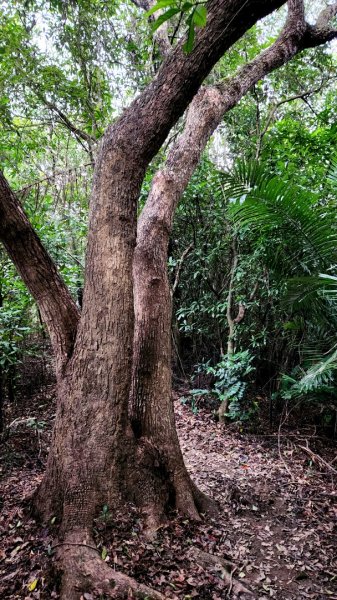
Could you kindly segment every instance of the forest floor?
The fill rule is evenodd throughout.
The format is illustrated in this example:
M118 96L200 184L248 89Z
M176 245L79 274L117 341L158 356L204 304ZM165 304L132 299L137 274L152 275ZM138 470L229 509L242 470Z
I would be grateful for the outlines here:
M203 599L216 600L238 597L241 584L252 592L249 596L245 594L239 597L258 599L337 599L337 545L336 528L337 506L336 475L337 463L332 443L322 439L307 430L297 431L283 428L275 433L266 431L259 435L242 432L233 426L222 428L213 419L209 410L199 409L196 415L178 398L176 402L177 425L186 462L193 478L202 490L219 500L221 514L215 519L205 518L201 524L195 524L175 515L158 531L155 539L150 541L142 535L142 519L133 506L126 507L122 514L114 513L112 507L104 507L96 523L96 541L103 558L116 569L123 571L163 593L167 599ZM57 524L52 522L42 529L27 512L25 499L30 496L42 477L55 409L53 388L50 384L34 397L13 407L10 421L17 419L11 430L9 438L1 445L0 536L0 599L41 599L58 598L57 581L53 575L53 536ZM93 596L84 593L83 600L92 600Z

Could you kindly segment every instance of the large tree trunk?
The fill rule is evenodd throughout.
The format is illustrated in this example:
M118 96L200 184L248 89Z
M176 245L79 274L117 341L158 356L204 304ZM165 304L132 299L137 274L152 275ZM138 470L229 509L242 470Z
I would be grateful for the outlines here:
M36 505L43 516L59 515L63 540L60 555L66 574L63 598L78 598L81 585L79 574L73 572L69 553L81 538L86 546L93 546L91 531L94 515L103 504L114 505L130 497L146 509L150 523L158 520L158 513L163 511L170 498L166 474L171 471L180 493L179 507L190 504L193 515L191 488L180 452L175 451L180 468L162 460L150 439L135 440L128 421L128 403L131 379L133 328L132 260L136 239L136 204L146 167L158 150L170 129L182 113L203 79L226 48L262 15L283 2L275 1L267 10L263 2L251 1L252 6L239 15L237 2L218 0L210 3L208 26L199 33L194 51L184 56L180 46L169 57L150 86L130 107L116 124L107 131L101 143L95 169L93 193L91 198L83 307L74 350L59 386L57 415L45 477L36 496ZM165 447L163 455L167 457L177 444L172 405L165 424L156 420L155 399L151 398L152 409L148 414L148 427L153 427L155 440ZM92 564L91 549L87 548L86 565Z
M195 487L188 476L177 440L174 419L172 396L171 339L172 303L167 271L168 245L175 209L200 159L202 153L211 135L226 113L235 106L247 91L263 77L288 61L302 49L321 43L322 24L317 28L306 25L302 0L290 0L287 22L277 41L269 48L222 85L204 88L200 90L193 100L188 111L184 130L172 147L165 165L154 178L149 196L138 223L137 242L134 258L135 331L132 387L130 400L132 424L136 436L141 439L148 439L158 451L162 465L166 469L173 499L177 508L197 519L199 509L204 510L209 504ZM229 326L228 353L234 353L234 331L235 323L231 316L231 303L232 290L229 291L228 322ZM156 505L154 518L158 518L161 512ZM219 411L222 420L224 412ZM330 19L331 15L322 14ZM227 405L222 407L227 412ZM232 273L236 267L234 263Z

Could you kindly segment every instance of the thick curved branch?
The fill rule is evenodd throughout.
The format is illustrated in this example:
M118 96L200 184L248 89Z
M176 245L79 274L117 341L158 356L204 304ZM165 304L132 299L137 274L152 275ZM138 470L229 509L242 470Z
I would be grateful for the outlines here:
M144 91L126 110L120 119L108 129L104 136L99 155L106 160L108 154L118 155L118 163L125 157L129 162L131 151L133 162L137 164L143 178L144 171L163 143L167 135L196 94L205 78L222 55L251 27L259 20L283 4L285 0L270 0L266 2L262 0L210 0L207 4L208 14L206 27L198 30L192 52L186 54L183 49L184 40L178 43L165 60L154 79ZM130 139L132 139L132 148L130 148Z
M58 372L62 369L71 354L79 320L79 312L67 288L58 273L55 265L36 234L19 202L15 196L1 171L0 172L0 239L26 285L39 306L42 318L47 327L55 354Z
M237 74L216 86L201 88L191 103L186 118L185 128L170 150L165 166L154 178L150 194L139 221L138 230L138 241L152 238L151 228L164 228L170 232L175 207L187 185L191 176L210 137L223 118L257 82L268 74L285 64L304 49L331 40L332 30L327 27L327 20L337 12L337 4L322 12L315 27L305 23L302 0L290 0L288 4L288 16L284 29L274 44L252 61L241 68ZM320 39L316 32L320 30Z

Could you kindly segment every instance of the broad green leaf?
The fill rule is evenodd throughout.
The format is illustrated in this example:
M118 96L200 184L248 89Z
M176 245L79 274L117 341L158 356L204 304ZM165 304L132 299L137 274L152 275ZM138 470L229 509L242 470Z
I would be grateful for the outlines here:
M180 9L178 8L171 8L163 14L159 16L157 20L153 23L152 28L152 32L156 31L162 24L173 16L178 13L180 13Z
M162 0L157 3L150 9L145 13L145 17L149 17L150 16L159 10L163 8L165 8L169 6L175 6L175 4L174 0Z
M194 43L195 36L195 32L194 23L192 19L189 19L189 25L188 36L186 41L183 46L183 48L184 52L188 54L192 51Z
M202 5L201 6L197 6L193 12L193 14L192 18L195 25L199 27L203 27L206 25L207 15L207 11L206 6Z
M192 8L193 8L193 4L189 2L185 2L181 8L181 12L184 13L188 11Z

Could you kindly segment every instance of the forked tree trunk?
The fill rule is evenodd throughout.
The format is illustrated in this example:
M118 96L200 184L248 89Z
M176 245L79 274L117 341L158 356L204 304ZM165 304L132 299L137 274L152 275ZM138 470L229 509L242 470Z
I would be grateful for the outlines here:
M235 41L260 17L282 4L282 0L273 0L266 5L260 0L237 1L231 0L210 0L207 26L198 32L194 49L190 54L185 54L180 43L169 56L148 88L131 105L116 124L108 129L101 143L96 164L90 210L83 307L73 352L60 381L59 403L53 440L45 478L37 498L39 508L48 514L63 506L63 528L69 531L73 517L79 527L91 522L92 512L98 505L109 501L111 495L118 496L127 445L123 444L128 428L127 412L131 378L133 323L132 259L136 240L136 203L147 165L157 152L171 128L183 112L197 90L201 82L226 49ZM58 498L61 502L56 503L52 498Z
M165 421L157 419L157 397L148 396L147 428L153 434L137 439L129 425L128 413L133 353L133 317L132 262L136 238L136 204L146 167L189 102L203 79L226 48L263 14L283 2L275 0L267 9L264 3L251 0L255 10L239 14L237 3L232 0L214 0L209 4L208 26L198 34L194 51L186 56L179 45L163 65L154 81L130 107L116 124L107 130L101 144L96 164L90 210L83 307L73 352L59 379L58 404L55 426L45 477L36 496L36 506L45 518L57 515L60 521L63 540L59 553L65 569L63 598L77 598L83 590L83 571L105 573L106 566L97 567L98 556L92 556L92 527L94 516L102 505L115 506L131 498L147 511L150 525L157 524L170 500L170 493L176 494L179 508L190 505L189 515L198 517L193 502L198 495L189 480L178 445L172 405L165 414ZM126 578L111 572L110 579L122 581L119 593L113 585L103 591L114 597L122 597L122 588L126 591L130 585ZM170 349L164 347L162 367L170 360ZM146 593L151 597L159 597L158 593ZM82 570L76 568L76 559Z

